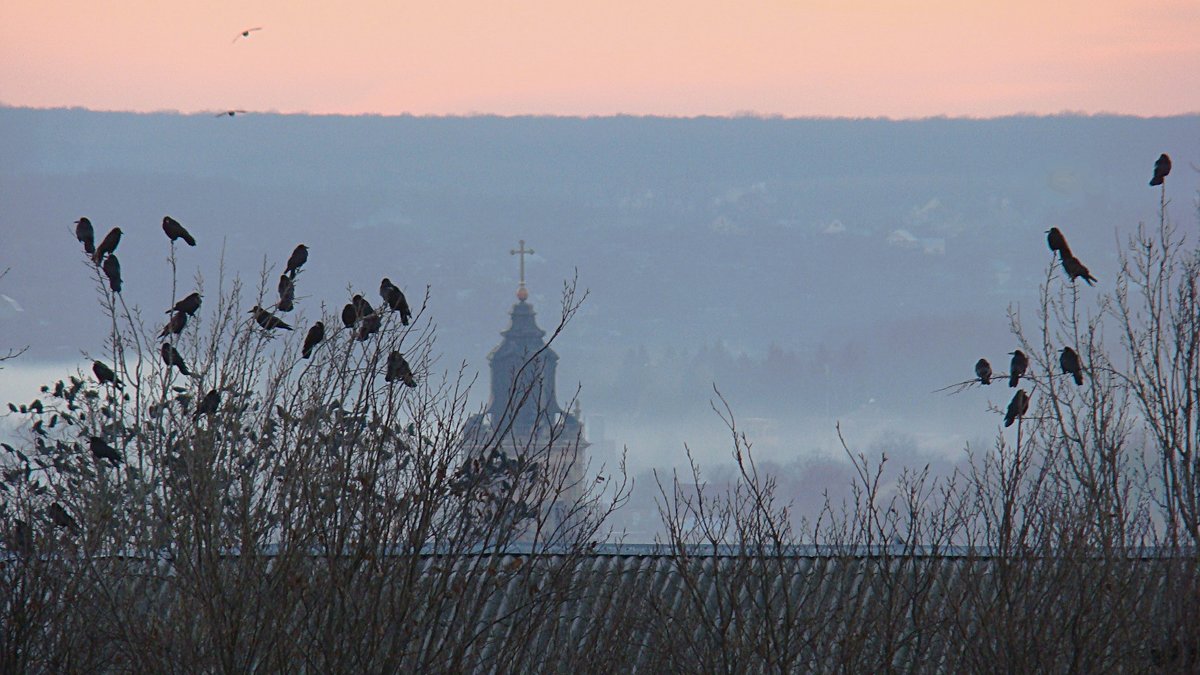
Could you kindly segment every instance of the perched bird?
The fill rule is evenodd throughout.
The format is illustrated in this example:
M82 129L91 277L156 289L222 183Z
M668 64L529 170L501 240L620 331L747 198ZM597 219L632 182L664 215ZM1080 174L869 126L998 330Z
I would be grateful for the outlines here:
M304 244L300 244L295 248L288 261L285 271L293 280L299 270L308 260L308 249Z
M324 323L318 320L310 329L306 335L302 348L302 358L306 359L310 357L313 349L324 339Z
M1024 416L1028 412L1029 398L1024 389L1019 389L1016 393L1008 406L1004 422L1005 427L1011 426L1014 421Z
M23 555L28 555L32 552L33 546L33 534L32 529L27 522L19 518L15 518L12 532L8 539L8 545L10 550Z
M1082 386L1083 382L1082 368L1078 354L1070 347L1064 347L1060 357L1060 364L1063 374L1072 374L1077 386Z
M181 373L186 376L190 376L191 373L179 352L169 343L165 342L161 348L161 356L163 361L169 368L173 366L178 368Z
M89 442L89 447L91 452L96 459L103 460L108 460L114 466L118 466L122 461L122 457L118 451L99 437L95 436L91 436Z
M172 243L181 238L190 246L194 247L196 243L193 237L180 223L169 216L164 216L162 223L162 228Z
M281 276L278 286L279 300L276 306L279 311L286 312L291 312L294 308L294 295L295 291L294 282L286 274Z
M417 383L409 365L400 352L396 351L392 351L389 355L387 362L387 366L385 376L385 381L389 383L399 380L409 387L416 387Z
M1010 368L1009 387L1013 388L1017 387L1020 378L1027 372L1029 362L1027 357L1020 349L1010 353L1013 357L1011 361Z
M1073 256L1067 256L1062 259L1062 266L1070 278L1072 284L1075 279L1081 277L1090 285L1094 285L1097 279L1093 277L1087 267L1075 257Z
M219 391L215 389L211 389L203 398L198 406L194 415L194 419L198 419L201 415L210 415L216 413L220 405L221 399Z
M375 313L374 309L369 302L360 293L353 296L352 301L351 301L355 308L357 314L359 318L365 317Z
M382 319L380 315L372 313L372 314L362 317L357 336L357 341L365 341L369 336L378 332L381 327Z
M124 387L116 376L113 370L104 363L98 360L94 360L92 368L93 372L96 376L98 381L102 384L112 384L119 389Z
M341 318L343 323L346 328L352 328L355 324L359 315L353 303L347 303L344 307L341 313Z
M95 249L93 255L93 261L98 265L106 255L112 254L118 246L122 235L122 231L118 226L109 231L109 232Z
M262 30L262 27L252 27L254 28L249 28L240 32L233 38L232 43L236 43L240 39L246 38L250 37L251 33Z
M1172 166L1171 159L1167 154L1162 153L1155 163L1153 176L1149 183L1150 186L1162 185L1166 176L1170 173Z
M108 279L111 291L119 293L122 289L122 283L120 263L115 254L110 254L104 260L102 264L102 270Z
M77 529L78 525L74 519L58 502L54 502L48 507L46 512L55 526L62 528Z
M292 330L291 326L280 319L276 316L256 305L248 312L253 314L256 322L265 330L270 330L278 328L286 330Z
M173 334L178 335L184 330L188 317L187 313L180 311L176 311L172 316L168 323L157 337L161 338L165 337L169 334Z
M78 220L74 222L76 226L75 233L78 240L83 244L85 252L90 255L94 254L95 249L94 240L94 230L89 218L82 217Z
M992 369L989 362L984 358L980 358L975 365L975 372L982 385L990 385L992 374Z
M400 313L401 321L402 325L408 326L411 316L411 311L404 295L402 291L390 281L390 279L385 277L381 282L380 293L387 306Z
M1057 252L1064 258L1072 256L1071 252L1064 235L1057 227L1053 227L1047 231L1047 242L1052 253Z
M165 313L177 312L181 312L193 317L201 305L201 296L198 292L194 292L180 300L169 310Z

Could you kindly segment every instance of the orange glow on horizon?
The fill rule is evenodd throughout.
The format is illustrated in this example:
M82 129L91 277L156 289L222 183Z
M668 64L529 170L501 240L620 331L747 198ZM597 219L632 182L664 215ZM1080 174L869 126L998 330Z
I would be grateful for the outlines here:
M1010 2L767 0L751 3L705 0L551 2L546 0L423 3L359 2L339 9L317 2L259 2L165 3L147 0L106 3L19 0L0 6L0 103L21 106L193 112L238 109L279 112L412 114L725 115L743 111L790 116L984 116L1071 111L1159 115L1199 111L1200 2L1166 0L1152 5L1123 1ZM233 42L239 31L256 25L265 29Z

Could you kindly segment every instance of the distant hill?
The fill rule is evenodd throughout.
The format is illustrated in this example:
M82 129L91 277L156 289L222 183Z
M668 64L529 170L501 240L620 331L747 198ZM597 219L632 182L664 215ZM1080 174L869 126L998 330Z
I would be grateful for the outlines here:
M308 243L312 257L297 289L307 321L315 320L320 302L340 308L348 284L375 297L380 277L389 276L414 297L429 284L446 369L465 359L481 371L513 301L517 268L508 252L522 238L538 253L528 264L529 283L542 327L553 325L560 286L575 270L592 295L559 344L561 391L581 381L585 411L604 416L620 442L636 429L704 415L714 379L746 415L785 420L838 418L878 409L881 426L947 430L969 412L979 418L986 397L930 397L929 391L966 377L981 354L999 363L1012 348L1005 313L1010 303L1031 310L1050 259L1042 231L1057 224L1100 281L1100 292L1116 275L1117 241L1139 221L1155 218L1159 192L1147 186L1154 159L1164 150L1177 159L1169 184L1174 219L1191 223L1200 151L1200 117L1016 117L988 120L781 120L777 119L308 117L250 114L233 118L0 108L0 266L13 268L0 287L0 333L7 344L33 346L25 359L62 362L101 348L104 331L89 276L70 233L72 221L86 214L101 232L120 225L128 300L155 315L170 303L161 217L169 213L195 233L200 246L179 252L186 287L197 270L213 288L223 245L228 268L255 282L264 260L278 272L295 243Z

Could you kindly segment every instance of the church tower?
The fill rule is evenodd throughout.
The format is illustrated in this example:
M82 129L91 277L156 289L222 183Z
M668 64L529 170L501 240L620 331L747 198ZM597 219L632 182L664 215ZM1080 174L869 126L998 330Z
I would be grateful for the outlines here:
M571 413L562 409L557 398L556 373L559 357L545 341L546 332L538 326L525 283L524 256L533 253L521 240L519 249L509 252L520 257L520 280L516 295L517 301L510 310L510 325L500 333L502 340L488 355L490 371L490 397L484 412L472 417L466 425L466 452L478 458L497 451L510 458L525 457L539 463L549 489L540 509L549 527L558 530L571 521L573 510L583 493L582 481L587 447L578 407Z

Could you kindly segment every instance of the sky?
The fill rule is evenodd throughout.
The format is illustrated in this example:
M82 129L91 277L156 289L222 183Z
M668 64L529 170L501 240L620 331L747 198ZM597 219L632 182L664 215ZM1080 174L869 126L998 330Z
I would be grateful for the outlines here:
M761 115L874 117L991 116L1075 112L1158 116L1200 111L1200 1L1045 0L885 0L649 0L556 0L279 2L213 1L209 2L10 0L0 4L0 105L36 107L84 107L99 110L213 112L230 109L320 114L519 115ZM263 27L248 38L234 39L242 29Z

